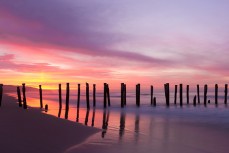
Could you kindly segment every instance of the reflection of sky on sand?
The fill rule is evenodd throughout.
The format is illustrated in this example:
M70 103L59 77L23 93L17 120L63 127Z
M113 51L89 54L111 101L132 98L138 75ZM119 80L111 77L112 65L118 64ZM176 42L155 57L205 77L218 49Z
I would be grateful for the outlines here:
M88 126L91 126L90 121L94 121L95 125L103 130L99 133L94 135L83 144L69 148L68 153L73 152L91 152L92 149L95 152L140 152L175 152L184 152L191 153L195 152L199 153L204 152L212 152L227 153L227 138L229 135L228 128L229 130L229 118L228 120L229 113L227 107L221 108L205 108L201 106L194 109L189 107L179 108L164 108L160 107L156 108L151 108L151 113L142 113L142 108L133 110L123 109L125 110L115 109L109 109L105 110L97 109L95 111L96 116L93 118L94 109L90 109L88 119L82 118L81 123L84 124L84 121L88 121ZM83 117L87 117L87 111L82 109Z

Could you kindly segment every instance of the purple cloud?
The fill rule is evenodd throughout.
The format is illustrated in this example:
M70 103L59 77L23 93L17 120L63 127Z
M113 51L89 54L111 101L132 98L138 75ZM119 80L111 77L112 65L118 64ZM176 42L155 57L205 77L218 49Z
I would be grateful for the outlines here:
M229 21L223 21L228 15L227 1L221 1L220 5L217 1L200 2L196 0L188 2L177 0L172 2L164 1L151 1L147 0L140 2L136 0L116 1L90 0L69 0L65 1L61 0L25 0L21 1L9 0L0 0L0 42L6 42L31 46L37 46L41 48L55 48L62 49L62 52L72 52L97 57L108 57L107 61L99 65L109 64L110 59L122 59L123 61L132 62L136 65L143 63L142 70L146 67L149 69L154 67L168 69L172 68L177 69L182 68L195 69L212 72L221 71L224 75L229 61L223 57L228 55L228 31L225 27L229 25ZM22 71L24 66L29 71L45 69L52 71L58 70L61 68L51 66L46 63L36 63L29 65L18 64L14 63L11 55L8 55L3 58L9 60L3 61L4 65L0 65L1 68L8 67L19 67ZM141 46L134 51L135 44ZM123 47L119 44L124 44L129 47ZM160 53L164 57L158 57ZM30 53L36 53L34 50ZM144 44L147 40L148 44ZM147 48L145 52L143 48ZM221 56L216 56L217 53Z

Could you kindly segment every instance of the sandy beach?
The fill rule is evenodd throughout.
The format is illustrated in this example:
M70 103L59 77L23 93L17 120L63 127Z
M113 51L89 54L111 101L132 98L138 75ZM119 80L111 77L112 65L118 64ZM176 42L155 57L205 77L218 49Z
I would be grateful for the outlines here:
M5 95L3 97L2 106L0 109L0 147L1 153L11 153L15 152L32 153L58 153L65 152L69 147L83 143L87 138L100 131L99 129L84 126L78 123L70 122L72 121L57 118L53 116L41 113L40 109L36 108L30 108L30 107L26 110L18 107L17 100L12 97Z

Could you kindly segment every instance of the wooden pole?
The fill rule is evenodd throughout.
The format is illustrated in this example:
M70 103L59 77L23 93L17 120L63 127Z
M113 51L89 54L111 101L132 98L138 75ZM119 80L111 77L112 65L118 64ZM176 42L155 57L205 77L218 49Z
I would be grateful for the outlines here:
M166 99L166 106L169 106L170 104L170 94L169 83L165 83L167 84L164 84L165 95Z
M166 102L166 106L167 104L167 84L164 84L164 90Z
M138 106L138 83L136 86L136 106Z
M138 99L139 107L140 105L140 94L141 96L140 92L141 94L140 87L140 83L138 89L138 96L139 94Z
M124 99L123 100L124 106L126 106L126 84L124 82L123 87L124 85L124 91L123 95Z
M139 108L140 106L140 84L137 84L136 87L136 104Z
M175 89L174 102L175 106L177 103L177 87L179 86L175 85Z
M204 105L207 105L207 87L208 89L207 85L204 85Z
M3 84L0 84L0 108L2 104L3 91Z
M46 103L45 108L45 112L49 111L48 110L48 105Z
M106 84L106 89L108 101L108 105L110 108L111 103L110 105L110 93L109 86L110 85Z
M89 109L87 109L85 120L85 125L88 125L88 121L89 113Z
M170 87L168 82L167 84L167 96L168 102L167 106L171 105L170 104Z
M27 103L26 99L26 95L25 91L26 93L25 83L22 84L23 100L23 108L26 109L27 109Z
M196 106L196 96L195 94L193 101L193 105Z
M103 120L102 129L106 129L106 117L107 117L106 113L107 113L105 109L103 112Z
M42 91L42 87L43 86L39 85L39 89L40 101L40 107L42 110L43 106L43 102Z
M139 104L138 105L140 106L140 92L141 94L140 90L141 92L140 87L140 83L138 86L138 102Z
M79 122L79 108L77 108L77 113L76 118L76 122Z
M65 115L65 119L68 119L69 105L69 83L67 83L66 88L66 104Z
M92 121L91 126L94 127L95 115L95 108L93 108Z
M80 106L80 84L78 84L78 93L77 104L77 108L81 107Z
M197 94L198 100L198 104L200 104L200 92L199 83L197 86Z
M215 103L217 106L218 102L218 84L215 84Z
M17 93L18 97L19 107L22 107L22 104L21 93L19 85L17 88Z
M183 106L183 86L184 85L180 84L180 106Z
M187 103L188 105L189 103L189 85L187 85L186 90Z
M227 104L227 100L228 90L228 84L225 84L225 91L224 89L225 94L225 98L224 103Z
M97 106L96 105L96 84L93 84L93 107Z
M121 108L125 107L124 106L124 83L121 83Z
M107 93L106 95L107 91L107 87L105 82L104 85L104 108L108 107L107 106L107 97L106 99Z
M153 106L156 106L156 97L154 97L153 102Z
M164 84L164 88L165 98L166 104L167 102L167 84Z
M90 105L89 96L89 85L90 84L86 83L86 99L87 105L87 109L90 109Z
M151 84L151 105L153 105L153 99L154 101L153 92L153 86Z
M61 115L62 105L62 93L61 84L59 84L59 108L58 117L62 116Z

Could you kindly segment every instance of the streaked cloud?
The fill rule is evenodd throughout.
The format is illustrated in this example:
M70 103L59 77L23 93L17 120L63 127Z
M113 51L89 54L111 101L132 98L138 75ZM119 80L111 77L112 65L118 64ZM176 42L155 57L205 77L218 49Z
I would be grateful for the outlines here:
M57 77L59 81L64 77L74 78L84 77L88 79L92 79L111 78L115 80L124 79L128 80L134 76L144 81L149 82L154 79L162 82L163 80L168 78L173 81L198 77L213 82L216 78L222 82L228 81L224 75L228 75L227 67L229 64L227 58L229 54L228 49L229 33L228 29L229 23L226 19L229 12L229 2L222 0L196 1L198 0L188 1L178 0L170 1L162 0L160 1L148 0L139 1L135 0L119 0L115 1L95 0L69 0L65 1L61 0L25 0L21 1L7 0L1 0L0 5L0 59L1 61L0 68L5 73L9 73L8 70L23 73L46 73L51 78ZM182 72L188 76L183 75Z

